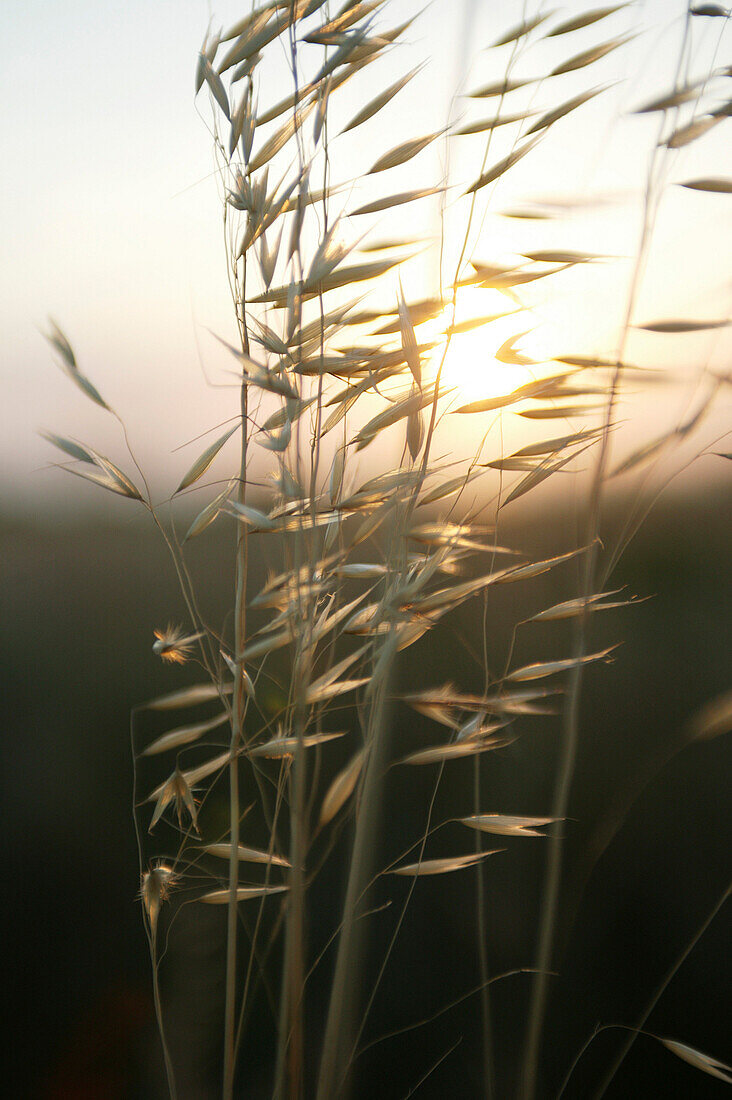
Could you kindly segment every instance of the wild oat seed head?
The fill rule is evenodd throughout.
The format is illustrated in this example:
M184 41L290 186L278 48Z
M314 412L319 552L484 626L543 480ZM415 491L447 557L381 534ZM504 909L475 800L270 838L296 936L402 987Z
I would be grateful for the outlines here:
M172 663L186 663L194 642L201 634L186 636L182 627L170 624L164 629L158 629L154 630L155 641L152 647L154 653L164 661Z
M163 902L168 898L170 889L174 880L173 868L159 860L148 872L143 874L140 893L151 930L155 934L158 916Z

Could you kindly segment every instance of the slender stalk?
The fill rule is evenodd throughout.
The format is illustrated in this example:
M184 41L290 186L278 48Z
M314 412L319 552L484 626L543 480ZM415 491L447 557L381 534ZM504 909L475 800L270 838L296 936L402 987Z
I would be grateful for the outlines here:
M227 936L225 998L223 1100L232 1100L235 1070L236 1026L237 908L237 891L239 874L238 855L240 827L239 767L238 752L242 739L247 700L242 664L238 658L244 649L246 637L246 597L248 558L248 534L245 524L238 524L236 552L235 625L235 674L231 728L229 775L230 854L229 859L229 894L227 906ZM240 409L242 421L242 435L238 495L239 503L245 504L247 481L248 409L248 385L243 381L240 390ZM243 348L248 353L248 342L243 329Z
M290 811L290 827L291 833L289 890L279 1027L278 1059L274 1096L298 1100L303 1096L304 1082L304 1022L302 1008L305 982L305 865L308 845L306 803L307 787L307 763L303 740L306 717L304 707L299 705L296 726L298 743L292 768L292 795Z
M678 957L659 985L640 1018L635 1028L629 1034L610 1070L603 1080L599 1089L594 1095L593 1100L601 1100L625 1058L632 1048L638 1033L642 1032L648 1019L671 981L707 930L727 900L732 894L732 883L729 883L720 897L697 931Z
M318 1100L326 1100L347 1091L352 1057L353 1010L358 958L360 954L359 929L356 920L356 907L368 884L374 840L379 818L376 805L387 756L386 749L387 734L384 703L388 677L396 652L396 633L392 628L378 657L379 667L387 670L381 683L375 687L367 739L368 755L356 819L356 829L334 977L332 984L317 1093ZM435 377L435 394L432 402L418 478L402 512L397 518L395 543L401 566L392 572L395 580L401 579L404 566L404 534L408 529L428 468L431 445L436 429L440 382L450 340L449 336ZM473 194L466 228L452 289L452 320L454 324L459 273L465 255L475 207L475 194ZM484 1014L484 1027L488 1028L488 1041L490 1045L490 1023ZM484 153L483 168L487 160L490 138Z
M317 1089L317 1100L329 1100L348 1093L348 1072L354 1027L356 979L362 944L356 909L371 876L375 835L379 819L378 804L385 763L387 736L386 708L387 680L383 678L374 691L367 741L367 756L356 818L356 826L334 976L323 1044L319 1079ZM387 636L381 653L389 658L384 667L390 668L396 651L396 633L393 629Z
M307 707L305 702L306 678L311 668L310 630L312 609L304 604L298 590L298 616L309 624L300 639L295 661L294 688L294 728L297 741L291 773L290 828L290 874L285 930L285 939L274 1096L298 1100L303 1096L304 1080L305 1031L303 1005L305 982L305 867L308 848L307 781L307 764L304 740L307 723ZM305 197L305 153L298 121L299 91L297 44L297 15L295 1L291 0L288 33L290 60L294 91L293 118L300 181L298 189L297 224L301 226ZM304 532L301 525L295 535L295 576L300 577L305 558ZM310 501L312 519L315 515L315 484L317 465L314 440L311 455ZM299 237L293 255L293 267L301 285L304 279ZM311 549L309 588L316 564L316 548L314 540ZM298 300L296 331L302 326L302 305ZM322 377L318 392L318 411L322 392ZM298 440L302 423L298 420Z
M157 925L146 919L145 924L150 952L152 975L153 997L156 1019L162 1048L170 1098L176 1100L177 1096L174 1069L165 1032L159 982L159 964L157 958ZM137 811L137 755L135 731L135 724L139 708L133 706L130 717L130 738L133 769L132 788L133 822L141 874L143 865L143 850Z
M410 885L389 943L383 956L357 1031L346 1066L347 1071L359 1055L359 1045L367 1020L399 935L419 877L416 875L412 877ZM415 847L419 848L417 863L422 863L427 842L432 831L431 822L436 798L444 768L444 761L440 767L437 778L434 784L423 835L401 858L405 858ZM373 883L375 879L367 885L367 890ZM359 917L367 915L367 911Z
M483 1069L486 1100L492 1100L495 1094L495 1076L490 1003L488 958L485 913L485 877L484 860L479 859L476 869L476 917L480 980L481 1022ZM480 757L476 756L474 763L474 797L473 812L477 815L481 813L480 782ZM477 829L475 840L476 855L481 855L483 850L483 838L481 830Z
M274 996L269 992L265 971L265 961L273 947L277 934L277 929L285 917L281 909L270 936L269 943L261 957L258 955L257 948L258 938L263 918L265 899L261 899L253 932L250 937L250 952L241 1000L235 1045L235 1056L238 1056L248 1010L250 989L253 983L253 973L255 961L258 966L257 981L262 983L267 991L272 1010L273 1019L277 1019L277 1006L274 1001ZM287 779L285 773L288 765L284 764L281 769L277 787L277 792L273 824L270 834L270 853L274 850L276 835L276 826L284 795L284 789ZM268 864L265 883L269 884L270 868Z
M652 223L651 209L654 196L653 179L665 118L661 119L648 170L639 247L628 294L625 318L606 408L599 451L590 490L584 543L587 547L581 590L585 599L582 612L576 623L573 652L578 659L585 655L589 618L589 597L595 590L598 572L599 550L599 529L604 483L609 457L611 432L615 407L622 375L625 348L651 235ZM536 976L531 1000L519 1091L520 1100L532 1100L536 1089L541 1039L548 995L548 978L552 960L563 864L563 837L559 827L555 827L550 840L536 964ZM579 738L579 715L584 666L578 661L570 673L564 713L562 748L551 816L560 820L566 818L574 772ZM678 60L675 80L677 84L688 38L690 18L688 12Z
M153 997L156 1019L162 1047L170 1100L177 1100L177 1091L173 1065L165 1032L159 982L159 964L157 958L157 940L156 931L151 931L150 938L150 949L152 964Z

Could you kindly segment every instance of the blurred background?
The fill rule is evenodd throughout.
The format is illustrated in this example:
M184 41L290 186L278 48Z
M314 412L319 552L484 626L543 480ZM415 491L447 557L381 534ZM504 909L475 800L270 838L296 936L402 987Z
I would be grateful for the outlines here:
M52 313L66 331L92 380L124 418L157 500L165 500L194 455L173 450L233 413L228 362L209 333L234 336L206 102L192 103L194 60L209 22L226 25L241 16L240 4L208 3L4 0L2 20L12 44L1 73L3 142L12 155L0 182L3 421L0 437L0 633L4 727L0 776L5 824L4 977L13 1024L3 1070L12 1094L51 1100L156 1100L166 1094L152 1006L149 960L138 899L139 871L132 819L130 707L197 678L193 669L165 670L151 653L152 631L185 615L165 546L134 503L109 499L58 469L40 429L82 439L117 460L124 453L119 431L58 372L41 333ZM587 670L580 754L570 805L560 944L543 1048L542 1095L555 1096L574 1058L599 1023L634 1026L657 987L712 910L730 880L729 737L690 741L693 715L730 688L729 460L729 387L696 436L647 482L644 474L612 483L600 534L611 547L630 509L669 482L611 580L647 602L595 619L593 648L622 642L612 663ZM592 198L539 241L542 247L584 248L621 257L617 264L593 268L595 291L585 294L582 273L570 273L550 308L540 289L529 301L539 322L531 354L606 353L616 335L640 225L638 213L656 122L631 110L672 87L685 6L650 0L619 10L607 35L639 29L638 37L602 62L609 89L517 169L513 189L496 195L502 209L568 194ZM365 1032L356 1090L363 1098L481 1096L477 982L474 871L418 883ZM673 185L694 177L731 174L726 123L672 160L635 318L728 316L732 229L724 196L700 196ZM464 3L428 7L396 62L399 72L429 58L378 141L396 145L418 114L426 132L442 125L452 90L500 76L503 56L477 51L522 17L522 5ZM215 1097L219 1062L223 914L180 910L161 975L184 1100ZM729 372L729 329L669 339L635 331L628 351L634 362L675 371L673 387L627 396L618 451L626 454L696 408L706 371ZM729 1062L729 908L723 909L668 986L646 1026ZM485 867L489 970L494 975L533 965L546 842L509 837ZM484 812L549 815L560 720L551 716L521 721L518 740L485 761ZM544 558L577 545L586 489L581 471L502 517L498 540ZM467 649L482 644L483 604L478 599L401 656L398 688L455 680L467 691L482 685ZM607 1093L608 1097L718 1097L727 1088L641 1035ZM513 623L575 593L579 566L572 562L547 576L491 594L486 606L490 663L502 668ZM379 862L385 866L419 836L436 773L430 768L391 770ZM498 1097L513 1095L531 978L516 973L491 987ZM221 625L231 604L234 532L221 522L191 547L191 564L209 621ZM241 1096L268 1096L272 1054L267 992L260 992L242 1063ZM372 953L363 988L373 979L407 892L402 881L380 879L370 931ZM572 1075L565 1097L590 1097L622 1040L610 1029L595 1039ZM456 761L446 771L434 802L436 822L472 812L472 762ZM310 935L316 951L329 936L347 829L313 896ZM690 79L730 60L716 20L699 20L685 74ZM519 220L494 217L473 244L486 262L526 248ZM520 632L515 661L564 656L568 636L561 623ZM394 746L399 755L424 743L424 721L405 707L394 708ZM317 1049L327 986L327 960L310 988L312 1049ZM434 855L469 849L472 839L450 824L436 837ZM429 293L435 270L418 260L404 277L409 295ZM346 88L338 110L348 119L363 101L367 80ZM262 98L280 98L287 75L284 62L266 78ZM252 587L264 582L266 548L255 541ZM393 23L416 13L418 4L394 0ZM443 171L438 150L425 169L425 187ZM233 451L225 451L213 475L228 477ZM180 531L201 502L196 496L178 520ZM356 142L345 158L372 155ZM556 59L537 54L537 72ZM455 641L445 670L445 636ZM335 747L334 768L349 755Z
M87 521L3 520L2 696L5 710L2 769L6 848L5 994L17 1027L4 1065L18 1096L154 1098L165 1095L153 1020L147 947L137 898L138 864L131 815L130 706L198 678L193 669L163 670L151 653L152 629L182 609L164 550L141 522L122 523L102 513ZM623 641L613 664L588 670L583 701L581 750L567 826L566 928L549 1010L545 1051L546 1096L553 1095L572 1058L598 1023L634 1024L653 992L721 895L729 876L729 737L683 745L696 709L729 688L730 573L726 498L709 496L661 505L628 552L615 579L649 601L596 619L592 645ZM474 937L475 871L419 882L365 1033L368 1041L437 1012L479 984ZM161 974L170 1009L171 1044L184 1069L183 1097L214 1096L218 1051L223 925L219 911L185 909ZM448 1047L465 1037L420 1089L424 1096L479 1096L480 1053L474 1044L479 999L474 995L430 1025L375 1046L360 1062L360 1096L402 1097ZM670 984L646 1026L724 1059L729 1056L729 911L723 910ZM486 866L490 973L532 965L545 840L489 838L504 850ZM549 814L559 718L523 719L516 743L488 755L483 782L484 812ZM681 1063L657 1044L640 1037L608 1096L721 1096L726 1086ZM385 865L419 837L436 770L393 769L380 863ZM576 578L564 566L549 577L505 588L488 602L491 660L502 660L511 622L569 595ZM517 974L492 989L498 1073L507 1097L519 1052L530 977ZM451 678L467 689L480 688L479 675L458 644L446 670L443 635L435 632L403 654L398 681L406 689ZM230 598L231 532L214 530L194 560L203 601L221 619ZM266 1002L260 1003L242 1068L242 1096L265 1096L270 1054ZM502 533L526 551L559 552L573 518L553 512ZM434 811L434 822L472 812L472 761L455 761L445 772ZM335 915L339 848L313 900L310 932L313 949L324 942ZM566 1095L588 1097L619 1041L608 1031L587 1052ZM384 949L405 892L401 880L383 879L373 904L392 898L392 908L372 918L374 961ZM556 626L534 625L515 658L554 657L567 645ZM425 721L403 706L394 716L394 750L399 755L425 743ZM480 642L481 601L446 620L448 636ZM471 850L458 825L440 831L431 855ZM595 866L590 861L599 828L617 821L618 832ZM312 1034L322 1026L324 972L313 985ZM349 754L336 747L328 758L336 768Z

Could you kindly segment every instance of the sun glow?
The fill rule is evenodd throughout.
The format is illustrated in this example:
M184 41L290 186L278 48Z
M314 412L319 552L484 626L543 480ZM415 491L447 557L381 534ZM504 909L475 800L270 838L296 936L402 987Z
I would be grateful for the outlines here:
M456 388L459 398L471 401L506 394L535 378L536 374L530 366L499 362L494 354L508 339L527 329L527 318L518 316L524 311L511 306L510 301L501 292L466 286L460 290L456 300L455 318L453 323L452 305L448 304L437 318L420 326L419 338L438 341L431 357L431 370L436 372L444 357L442 380L446 388ZM533 360L535 356L526 346L532 334L529 330L524 340L518 342L521 351Z

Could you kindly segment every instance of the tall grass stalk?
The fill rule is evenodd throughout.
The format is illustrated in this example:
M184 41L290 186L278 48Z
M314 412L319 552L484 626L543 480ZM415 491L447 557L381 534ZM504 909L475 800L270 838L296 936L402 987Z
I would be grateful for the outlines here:
M584 542L590 548L585 560L585 570L581 592L586 602L577 620L574 642L574 652L578 662L570 673L564 715L562 755L559 764L552 813L556 820L563 821L567 815L580 733L579 716L584 668L579 659L587 652L587 635L589 624L589 597L597 590L600 528L602 501L610 455L611 437L622 374L628 336L635 311L641 276L646 260L652 225L652 209L655 197L653 184L660 153L665 120L662 116L650 158L643 204L640 239L629 290L616 367L613 373L608 396L601 439L589 496L587 527ZM563 840L558 830L550 837L545 892L542 908L536 966L537 970L530 1009L523 1069L524 1079L522 1100L531 1100L535 1093L541 1035L546 1008L548 978L552 963L562 870ZM687 10L674 81L674 92L679 93L682 65L688 49L691 15L690 6Z
M494 192L556 127L606 89L591 83L569 100L553 90L564 73L589 73L629 40L627 4L568 17L517 4L520 22L493 42L504 62L479 60L478 87L467 93L469 123L450 106L444 129L392 139L382 123L420 68L372 78L370 69L409 37L412 21L387 26L383 0L331 8L324 0L274 0L254 9L226 32L206 35L198 60L195 94L207 104L224 206L223 229L238 339L224 343L240 394L237 421L190 465L170 500L195 490L237 430L240 456L228 483L194 517L182 542L154 502L142 470L142 490L108 457L62 436L49 436L72 472L147 509L171 553L190 623L156 630L153 652L172 665L198 661L206 680L168 693L135 712L146 728L170 712L217 708L158 734L133 732L136 823L155 1003L172 1097L177 1085L159 986L159 922L170 938L185 903L222 905L225 942L220 1096L248 1095L242 1067L259 988L277 981L270 1094L276 1098L334 1100L354 1092L373 1006L422 876L474 873L477 993L483 1095L503 1097L500 1019L491 1009L491 946L487 926L494 837L540 837L551 831L523 1053L509 1072L521 1100L543 1093L541 1050L562 904L563 835L571 807L585 666L607 660L614 645L597 651L590 640L595 612L634 603L605 585L653 497L639 493L617 546L603 559L602 509L611 476L654 467L660 453L693 432L725 380L713 376L695 413L609 469L626 379L642 383L645 373L625 360L669 155L700 139L726 116L708 97L724 69L690 82L694 13L688 8L673 88L659 102L642 108L660 116L644 196L640 242L614 352L565 348L552 359L531 357L522 343L531 323L533 283L544 288L583 265L588 299L597 255L556 246L505 257L471 253L473 238L486 250ZM485 757L509 744L567 678L562 735L551 816L510 816L486 805ZM586 451L592 462L581 543L543 560L500 545L504 510L562 473L577 472ZM448 648L444 680L402 695L399 657L462 604L483 598L479 691L472 694ZM574 597L513 624L501 676L490 664L491 599L498 585L524 583L580 559L580 583ZM215 630L208 621L187 561L189 543L224 522L235 524L233 604L227 625ZM436 768L420 832L401 855L382 865L393 766ZM453 363L472 327L494 351L494 365L524 370L524 381L478 395L461 394ZM440 217L433 286L419 286L418 237L374 241L375 226L432 202ZM520 626L565 619L573 622L570 655L518 665L513 656ZM368 966L374 888L400 879L408 880L374 975ZM458 816L437 822L442 777L457 758L473 766ZM95 405L113 412L80 367L66 336L55 324L48 335L69 377ZM444 178L383 187L382 181L422 164L443 148ZM467 852L432 856L433 836L451 824L474 830ZM284 56L290 69L288 91L276 104L265 100L260 75ZM406 704L426 731L419 750L407 753L395 717ZM659 335L723 328L723 319L662 321L644 326ZM504 418L519 413L535 434L511 454L503 447ZM465 320L463 306L471 287L512 308ZM453 144L469 136L481 144L465 179L453 179ZM325 898L318 890L322 871L343 870L340 891ZM270 573L264 582L251 566L253 539L264 545ZM546 41L558 51L539 77L530 65ZM480 442L467 452L458 434L465 424L480 424ZM340 88L358 88L358 112L345 113ZM495 338L495 323L520 313L509 339ZM228 783L226 827L211 810ZM455 1046L430 1061L415 1088L436 1072ZM726 181L705 179L688 185L720 194ZM314 974L326 988L324 1007L310 993ZM550 218L547 201L520 216ZM267 831L267 846L256 848L249 829ZM523 87L532 97L517 112L515 94ZM445 226L454 217L460 226L449 240ZM499 484L485 490L492 469Z

